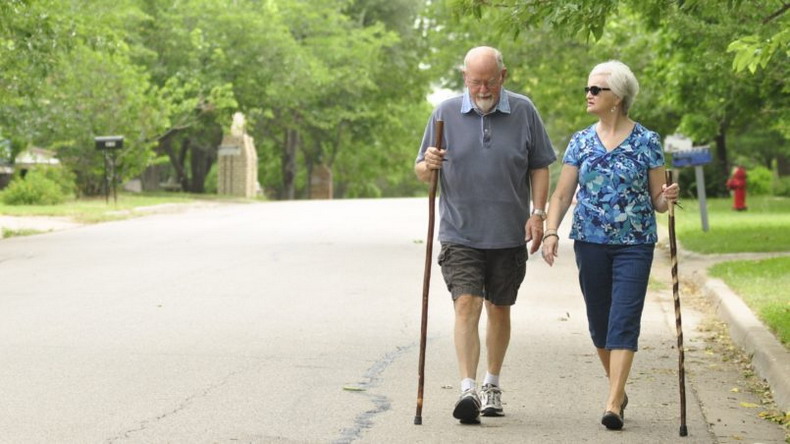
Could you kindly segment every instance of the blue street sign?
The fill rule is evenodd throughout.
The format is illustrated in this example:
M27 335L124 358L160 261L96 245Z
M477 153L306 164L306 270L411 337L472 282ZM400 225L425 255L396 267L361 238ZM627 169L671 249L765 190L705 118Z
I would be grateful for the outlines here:
M672 163L673 167L677 168L689 166L697 166L704 165L712 161L712 156L708 146L702 147L695 147L691 149L679 151L672 153Z

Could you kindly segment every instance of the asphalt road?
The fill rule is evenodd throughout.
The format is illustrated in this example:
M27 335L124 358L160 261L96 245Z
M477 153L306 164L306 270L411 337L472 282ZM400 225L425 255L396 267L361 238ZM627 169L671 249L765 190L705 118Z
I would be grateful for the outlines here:
M417 386L417 362L427 214L426 199L379 199L238 204L149 216L0 241L0 443L261 443L502 442L524 443L685 442L782 442L784 435L779 427L761 419L728 389L738 384L739 373L713 367L694 331L701 315L684 309L684 325L692 352L687 363L688 437L679 438L676 338L671 293L651 291L645 308L641 345L627 390L630 398L623 432L608 432L599 424L608 386L589 339L569 240L563 241L558 263L551 269L535 256L529 260L527 278L513 312L513 338L502 376L506 417L484 419L480 426L462 426L450 416L459 389L452 343L452 308L438 268L434 265L431 291L423 426L413 426Z

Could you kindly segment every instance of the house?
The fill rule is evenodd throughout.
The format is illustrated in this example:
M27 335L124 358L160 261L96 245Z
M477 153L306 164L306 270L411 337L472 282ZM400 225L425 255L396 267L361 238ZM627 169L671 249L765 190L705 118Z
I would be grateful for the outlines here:
M14 164L16 170L20 171L20 174L24 177L28 170L38 165L60 166L60 162L56 157L56 152L36 147L31 147L17 154Z

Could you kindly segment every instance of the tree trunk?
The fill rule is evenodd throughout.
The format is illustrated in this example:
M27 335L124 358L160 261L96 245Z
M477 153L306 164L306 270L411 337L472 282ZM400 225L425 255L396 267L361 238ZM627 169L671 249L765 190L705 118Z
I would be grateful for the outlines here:
M171 165L174 169L176 174L176 181L180 186L184 186L182 179L185 175L183 168L184 163L182 159L184 157L183 144L188 142L186 140L182 142L182 149L177 153L173 146L173 142L176 136L180 131L171 131L163 137L159 139L159 150L167 155Z
M182 142L176 161L177 182L183 191L188 191L189 187L189 178L185 168L187 155L190 149L191 141L189 137L187 137Z
M790 175L790 158L780 153L777 157L777 171L779 176L781 177L785 176Z
M313 163L311 159L306 159L306 165L305 165L307 173L307 183L308 185L306 191L306 199L312 199L312 183L313 167Z
M191 177L188 191L196 193L205 193L205 179L211 164L210 157L207 151L201 147L193 145L191 149L190 163Z
M729 176L730 166L728 160L726 144L726 131L724 126L720 126L719 131L715 138L716 150L716 156L718 160L721 170L720 172L724 178Z
M282 168L283 186L280 197L283 200L294 200L295 198L296 155L299 144L299 134L297 130L293 129L287 129L285 136L285 144L282 159Z

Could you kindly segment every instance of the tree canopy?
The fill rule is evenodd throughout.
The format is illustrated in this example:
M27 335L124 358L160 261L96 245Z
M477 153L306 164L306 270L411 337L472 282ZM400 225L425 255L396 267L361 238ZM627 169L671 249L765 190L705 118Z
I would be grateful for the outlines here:
M169 179L184 191L206 192L216 160L217 148L234 112L244 112L258 152L260 183L268 196L285 199L310 197L310 176L319 164L332 168L336 197L401 196L425 191L413 177L412 166L430 108L426 97L436 86L462 90L458 66L468 48L486 43L503 50L510 73L506 87L530 96L539 108L556 147L561 150L573 132L592 121L584 111L582 87L592 65L610 58L622 59L636 72L642 88L632 115L664 136L679 131L717 150L713 174L723 175L732 162L787 165L790 157L787 72L788 60L788 3L776 0L708 2L697 0L563 0L548 2L525 0L283 0L6 0L0 4L0 157L8 159L29 144L53 149L75 174L82 194L100 193L104 158L93 147L93 137L120 134L127 138L118 158L122 180L143 176L155 184Z
M174 3L151 0L11 0L0 5L0 99L5 105L0 113L0 139L8 139L16 152L29 144L55 148L66 165L77 172L80 189L87 194L98 192L103 165L101 155L92 149L94 136L122 133L127 139L119 160L123 179L133 178L152 165L161 165L184 190L202 192L216 158L216 149L236 110L245 114L261 160L261 183L270 195L286 198L306 197L311 166L324 163L335 171L336 188L345 196L379 195L417 190L409 169L422 128L414 123L430 111L425 99L430 84L417 68L425 48L414 25L423 4L420 0L381 1L377 0L186 0Z
M715 192L725 192L723 183L734 157L739 162L758 162L752 152L761 151L761 165L790 158L787 72L788 46L781 47L760 59L759 69L743 69L743 63L731 48L744 38L759 32L768 42L786 33L786 4L768 0L716 2L644 0L618 0L603 2L592 0L541 2L521 0L449 0L434 7L434 14L453 22L435 35L434 47L453 47L455 51L469 41L491 44L503 50L511 73L509 86L531 96L543 114L556 145L561 149L572 132L591 120L582 110L581 87L593 65L608 59L619 59L630 65L639 79L641 90L632 116L665 135L680 132L691 137L697 145L711 145L716 153L716 161L710 166ZM755 146L759 141L774 141L772 146ZM729 145L727 140L737 140L738 146ZM750 138L740 137L747 133L753 134Z

